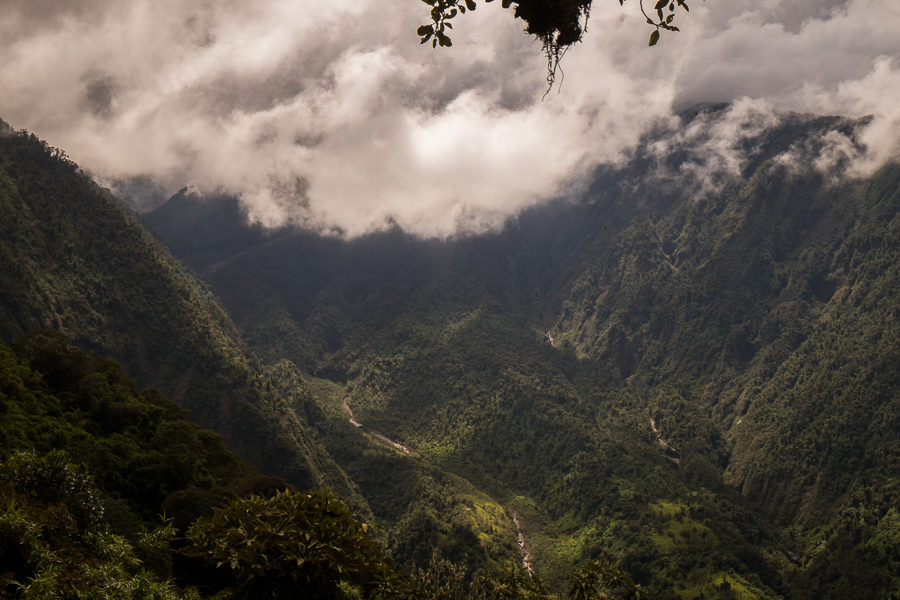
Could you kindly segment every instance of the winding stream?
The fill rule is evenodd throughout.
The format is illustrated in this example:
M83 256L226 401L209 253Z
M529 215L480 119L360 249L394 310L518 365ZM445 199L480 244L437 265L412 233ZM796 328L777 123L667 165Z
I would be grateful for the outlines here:
M658 443L665 453L666 457L677 466L680 466L680 453L670 444L662 439L654 418L650 416L650 425L653 432L656 435Z
M342 402L342 408L349 418L349 423L376 438L388 444L410 456L419 456L404 445L392 440L383 434L374 430L364 427L363 424L356 420L346 398Z
M412 451L404 445L399 443L376 431L366 427L356 419L348 403L348 399L345 397L342 403L342 410L348 416L348 420L350 424L368 434L388 444L401 451L405 454L412 457L420 458L418 454ZM530 575L534 575L532 556L529 545L527 541L517 512L513 511L512 515L516 530L517 543L522 555L522 565L527 570Z
M519 547L522 555L522 563L524 567L530 575L534 574L532 563L532 557L531 552L523 531L517 512L513 511L512 515L516 527L517 541Z

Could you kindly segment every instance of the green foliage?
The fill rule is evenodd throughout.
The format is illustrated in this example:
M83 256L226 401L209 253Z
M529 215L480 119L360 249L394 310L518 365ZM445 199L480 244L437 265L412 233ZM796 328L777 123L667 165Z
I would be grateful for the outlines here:
M618 598L624 600L637 600L644 597L643 590L629 576L617 568L602 563L598 561L591 561L572 574L568 591L568 597L572 600L590 600L602 598Z
M218 436L187 421L185 411L153 390L138 391L134 383L112 359L87 355L74 347L61 335L38 331L22 339L14 349L0 345L0 398L8 410L0 425L0 457L16 449L34 450L62 465L68 460L52 452L62 449L84 461L107 498L84 500L83 505L97 507L107 502L116 509L112 516L124 532L132 532L136 522L154 519L171 496L193 488L209 490L214 498L233 496L256 476L255 471L224 448ZM28 484L45 495L58 490L76 498L80 492L65 481L51 479L67 471L56 470ZM86 528L98 517L78 517ZM195 508L201 512L210 508L212 501ZM32 479L42 472L29 469ZM193 520L199 513L184 517ZM13 469L16 461L5 468Z
M213 298L60 154L25 135L0 139L0 264L0 325L7 339L33 326L55 327L123 359L142 382L156 382L257 462L306 486L333 479L354 510L385 526L377 535L400 567L418 578L353 566L337 578L326 560L321 575L290 571L269 556L245 556L247 537L222 542L216 551L280 571L270 585L314 578L334 596L439 597L544 594L543 583L497 566L514 557L517 528L549 590L562 596L573 564L616 563L653 597L889 597L897 594L897 462L900 275L899 166L889 166L867 179L825 181L818 173L784 167L783 153L848 122L795 116L755 141L739 176L721 179L716 193L695 196L647 175L653 155L600 175L588 201L532 210L498 234L443 243L414 240L394 231L347 243L293 232L190 247L210 282L268 367L259 366ZM3 494L2 548L16 568L2 582L11 593L48 594L68 582L141 581L140 565L152 570L147 583L164 587L169 572L213 592L250 585L251 578L164 550L166 534L153 535L161 505L178 532L214 508L260 486L272 493L278 481L261 480L222 448L217 437L184 422L182 410L153 391L140 392L115 362L76 352L64 338L34 333L13 348L0 347L0 456L24 465L59 447L86 463L111 533L87 538L78 524L84 501L34 497L7 482ZM576 574L578 594L615 594L600 566ZM53 456L29 470L67 482L64 460ZM125 557L104 581L95 555ZM61 546L90 568L78 572L55 559ZM689 160L678 151L665 159L675 173ZM342 410L345 400L364 429L351 426ZM412 451L401 453L382 438L400 441ZM331 556L338 564L359 539ZM35 459L18 457L16 449L36 450ZM503 506L517 510L518 527Z
M219 432L236 454L302 488L329 486L349 488L324 451L312 440L300 418L291 411L243 342L238 331L211 293L139 224L135 215L78 169L63 154L28 133L11 132L0 139L0 269L0 341L9 342L28 331L40 329L62 332L83 348L115 357L143 386L153 386L190 411L194 420ZM143 416L108 412L108 419L135 419ZM190 464L172 465L172 469L190 470Z
M78 530L92 530L100 528L103 524L103 511L91 480L84 472L69 464L67 455L59 450L40 456L33 452L15 453L0 466L0 479L12 487L19 496L39 498L43 502L61 505L73 522L72 526Z
M498 575L491 577L483 575L476 577L472 587L472 596L476 598L491 598L499 600L549 600L553 597L538 575L529 572L522 566L513 564L508 566Z
M187 553L212 558L217 566L230 568L235 574L239 597L280 598L298 594L306 597L327 598L341 597L341 582L365 583L364 576L385 570L381 550L368 534L368 526L355 520L342 502L329 492L302 493L284 490L268 498L253 496L240 499L197 521L188 532L189 546Z
M0 575L0 592L4 597L28 599L123 598L138 600L170 600L198 597L192 592L179 592L169 581L160 581L142 567L133 547L122 537L111 534L103 517L98 491L89 477L80 469L67 462L65 454L57 451L41 456L30 452L14 454L0 465ZM154 534L168 542L169 531L165 529Z
M351 425L342 406L345 395L344 387L319 379L311 379L309 384L321 404L323 414L316 424L324 445L358 486L380 525L378 533L397 567L405 572L414 572L428 564L436 548L444 557L466 568L471 573L484 569L494 571L498 566L518 556L514 526L506 510L493 499L462 478L452 475L418 458L405 455L382 440Z
M795 117L747 142L740 175L718 179L716 192L698 196L647 169L659 158L639 148L638 159L624 168L602 171L584 202L529 210L500 233L445 243L419 241L393 231L346 243L283 231L269 243L250 246L207 278L244 331L267 333L247 339L274 363L281 357L332 381L334 398L320 402L319 438L354 481L386 531L393 558L406 569L427 563L433 545L477 572L477 553L460 552L463 530L452 526L465 503L451 501L460 488L446 485L448 471L521 515L536 568L556 593L563 593L572 565L594 559L621 566L653 597L790 596L806 585L813 595L851 588L856 573L891 573L892 558L877 535L891 530L890 518L850 519L850 507L876 510L896 481L897 352L897 167L889 167L867 180L824 181L819 173L784 166L783 152L815 141L834 128L852 136L854 123L833 118ZM348 424L340 408L344 398L364 426L412 449L416 456L405 456ZM665 173L691 167L690 148L665 157ZM865 557L870 568L842 572L854 551ZM897 577L867 575L883 596ZM495 571L499 553L482 562ZM678 506L678 514L661 512L659 506ZM501 540L507 533L480 531Z
M185 420L185 411L153 390L139 391L114 360L84 354L59 334L40 332L28 335L13 348L0 345L0 400L7 411L0 423L0 457L8 457L0 466L0 499L4 513L0 530L1 585L14 597L33 598L157 598L192 597L190 592L178 592L170 581L178 567L179 585L216 585L197 563L186 562L172 551L183 543L176 540L193 521L230 499L256 491L264 493L287 486L283 481L261 477L252 467L240 461L223 446L218 436ZM73 455L85 462L86 467L72 465ZM159 527L159 515L164 513L171 519ZM90 595L97 590L107 590L107 595Z

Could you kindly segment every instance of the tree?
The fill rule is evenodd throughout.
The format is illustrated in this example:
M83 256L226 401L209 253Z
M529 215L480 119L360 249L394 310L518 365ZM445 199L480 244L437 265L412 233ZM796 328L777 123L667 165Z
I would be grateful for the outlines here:
M70 463L65 452L55 451L42 455L32 452L16 452L0 464L0 598L55 600L87 598L125 598L133 600L200 600L194 592L177 590L170 580L160 581L144 567L134 546L123 537L112 534L105 520L99 492L95 487L92 479L84 469ZM165 526L155 531L137 536L136 544L143 553L167 553L172 533L171 527Z
M237 581L239 597L258 598L311 597L320 598L341 598L341 584L363 584L368 577L387 571L381 549L369 535L367 525L356 520L345 506L333 493L325 491L302 493L287 489L268 498L253 495L216 510L211 516L199 519L190 529L187 536L191 545L186 551L187 555L211 558L218 567L230 567Z
M476 579L471 596L478 598L490 598L496 600L550 600L554 598L537 574L531 573L522 566L517 564L512 564L504 568L501 574L490 577L483 575Z
M571 574L568 595L569 600L595 600L600 599L639 600L645 597L641 586L635 583L628 575L617 568L597 561L591 561Z
M526 24L525 31L540 40L548 61L548 86L552 88L561 58L572 45L582 40L589 19L592 0L501 0L503 8L513 8L515 18L521 18ZM420 26L417 31L422 43L431 41L433 47L453 45L447 31L453 28L451 21L458 15L477 9L476 0L421 0L431 7L431 23ZM648 13L643 0L638 0L641 10L648 24L653 27L649 40L649 46L657 45L662 30L679 31L673 23L677 6L689 11L686 0L656 0L652 10ZM626 0L618 0L621 6ZM483 0L490 3L495 0Z

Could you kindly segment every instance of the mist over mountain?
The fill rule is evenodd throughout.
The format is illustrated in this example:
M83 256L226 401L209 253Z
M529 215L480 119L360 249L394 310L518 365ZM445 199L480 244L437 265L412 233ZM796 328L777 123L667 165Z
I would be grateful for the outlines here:
M134 213L81 172L64 154L31 135L14 131L0 122L0 200L4 217L1 224L0 250L3 258L0 273L0 336L7 343L32 330L43 329L64 333L81 347L117 358L142 385L157 387L190 411L197 421L219 431L234 450L269 471L303 487L334 486L350 492L351 487L311 438L299 419L272 390L264 372L213 295L141 226ZM305 391L298 389L295 395L302 400Z
M443 241L416 238L397 228L347 241L291 229L263 230L248 224L236 201L177 195L142 220L208 282L253 350L267 363L286 359L313 378L334 385L331 419L342 422L341 402L357 422L412 451L423 461L468 481L520 515L536 568L560 586L569 564L589 555L616 561L657 597L729 597L722 586L753 597L889 597L897 587L897 447L900 349L898 272L900 168L888 163L869 176L859 169L867 121L793 114L774 116L751 102L687 111L681 129L647 136L629 163L599 168L581 195L526 210L495 233ZM399 518L378 501L385 481L366 479L366 460L341 451L333 430L323 442L358 484L379 518ZM400 558L414 551L399 541L391 548Z
M37 328L62 332L83 348L117 357L141 384L157 386L262 470L303 488L330 486L360 515L379 524L378 541L400 571L428 577L501 572L501 564L526 564L544 578L551 591L563 596L572 570L591 558L619 566L654 597L888 598L897 591L898 400L900 396L900 272L900 167L889 162L869 176L859 167L868 120L793 114L772 116L754 103L697 107L682 114L683 128L647 134L628 163L600 167L578 195L527 209L493 233L442 240L417 237L397 228L351 239L251 223L243 204L228 196L202 198L183 190L141 218L90 180L63 153L30 135L4 127L0 142L0 200L3 204L0 322L4 343L18 339L22 354L3 354L8 373L44 372L3 388L2 408L18 419L42 376L60 387L76 365L98 365L110 383L122 376L44 336L20 337ZM135 459L123 454L121 468L100 460L105 442L70 442L103 477L103 493L139 512L149 510L112 473L132 482ZM202 480L169 480L182 452L173 446L168 469L154 475L173 496L157 498L189 520L215 500ZM80 400L105 425L82 425L92 433L121 422L130 411L158 411L128 399L100 400L97 376L87 376L75 396L58 386L51 393ZM72 437L41 438L30 424L18 434L4 433L3 457L29 444L42 451ZM219 491L227 497L243 485L222 472ZM207 460L231 466L217 446L206 445ZM123 511L115 527L138 528ZM208 438L192 432L181 450ZM132 455L157 457L158 445ZM196 465L196 477L220 467Z
M0 113L16 127L27 129L65 151L105 186L129 195L146 210L186 186L202 195L227 194L238 198L252 218L270 226L290 224L356 236L398 225L415 234L439 238L500 228L507 217L585 183L599 164L626 161L642 136L661 123L678 130L677 111L700 102L742 102L756 105L762 114L792 111L875 117L866 133L865 162L881 163L898 152L896 130L900 89L900 8L891 0L825 0L696 2L661 47L647 48L647 25L638 2L594 2L589 35L566 54L559 86L545 98L545 58L503 4L478 2L478 11L458 17L453 48L433 50L420 44L415 28L428 20L428 6L420 2L381 3L372 0L217 2L186 3L175 0L74 0L64 3L33 0L6 0L0 20L0 88Z
M0 136L0 598L319 599L339 600L861 599L900 598L900 5L896 0L459 2L445 17L454 44L420 44L421 31L448 3L290 0L4 0L0 16L0 107ZM553 37L535 36L536 6L577 15L586 35L557 53Z

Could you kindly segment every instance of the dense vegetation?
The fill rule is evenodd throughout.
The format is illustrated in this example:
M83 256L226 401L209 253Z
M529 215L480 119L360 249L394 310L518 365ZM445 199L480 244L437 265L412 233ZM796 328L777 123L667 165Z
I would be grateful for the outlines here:
M221 433L231 448L265 470L279 475L301 488L329 485L353 502L361 503L353 488L309 434L295 412L288 408L213 296L150 235L122 203L97 186L60 152L29 134L15 133L0 121L0 271L0 341L8 342L33 328L64 332L81 347L117 358L142 384L155 387L189 410L196 421Z
M3 129L0 140L0 340L15 345L0 348L0 486L4 595L86 597L103 588L127 597L284 595L289 588L324 597L581 597L634 594L627 572L653 598L868 598L900 595L898 494L900 387L900 167L889 165L868 179L829 176L785 160L833 129L851 136L854 122L796 115L744 142L741 173L719 177L711 193L672 176L697 164L688 146L660 161L651 142L625 167L601 169L583 199L529 210L497 234L441 242L415 240L395 230L348 242L290 230L266 231L246 225L234 200L200 201L182 192L145 219L170 249L204 277L212 292L167 252L118 201L102 191L60 153L31 136ZM225 450L217 436L188 423L184 409L263 471L287 480L266 478ZM292 553L318 535L343 542ZM82 354L67 341L122 361ZM338 494L296 492L327 485Z
M36 599L91 598L167 599L312 597L319 598L550 598L540 582L514 567L496 577L483 570L474 577L459 565L435 555L413 578L393 570L369 525L358 520L332 492L297 493L282 480L264 476L229 452L215 434L186 421L184 410L152 389L139 391L114 360L83 354L59 334L34 332L13 346L0 346L0 568L0 597ZM573 598L595 598L604 588L628 598L640 592L626 575L607 566L592 564L573 576Z
M45 598L82 597L175 597L171 577L193 581L191 564L178 555L175 535L183 535L188 525L228 499L251 493L267 493L287 486L284 481L263 476L223 447L218 435L188 422L185 410L152 389L139 391L114 360L83 354L59 334L34 333L12 347L0 346L0 501L0 587L3 597Z
M833 130L852 137L853 121L793 115L774 128L741 140L744 162L738 175L720 174L713 191L697 194L698 182L673 180L702 161L687 147L660 159L649 142L626 167L601 169L584 199L530 210L498 234L439 243L412 239L395 230L346 243L300 232L278 231L256 241L238 237L217 256L197 236L181 255L211 283L252 347L269 362L287 359L299 369L332 380L358 421L412 448L429 465L462 477L520 515L538 571L560 590L568 567L587 557L618 561L657 596L868 597L898 593L896 497L898 471L898 247L898 167L888 165L869 179L854 179L799 166L798 149L814 152L820 137ZM161 216L215 211L226 223L222 205L181 196L145 219L169 244L183 248L183 238L160 222ZM326 427L322 439L345 468L365 462L365 456L339 452ZM374 514L390 526L403 520L395 508L378 507ZM383 494L384 477L367 484L357 479L367 499ZM340 400L317 397L334 423L346 418L334 408Z

